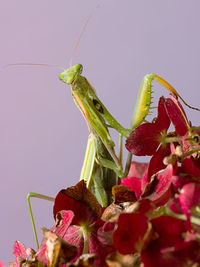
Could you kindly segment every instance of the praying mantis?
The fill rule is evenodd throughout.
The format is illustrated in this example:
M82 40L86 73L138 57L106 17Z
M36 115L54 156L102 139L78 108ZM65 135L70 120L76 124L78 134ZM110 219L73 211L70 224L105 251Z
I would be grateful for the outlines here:
M179 97L188 107L195 109L187 104L173 87L166 81L158 75L151 73L145 75L141 83L134 111L130 127L129 129L123 127L111 114L98 97L94 89L90 84L85 77L81 75L83 68L81 64L76 64L63 71L59 76L59 79L63 82L71 85L73 98L77 106L80 110L87 124L90 133L88 139L87 147L80 177L80 180L85 180L88 188L93 192L101 205L105 207L112 202L112 193L111 195L112 186L120 182L121 179L127 176L130 166L132 155L129 153L125 169L123 168L122 155L122 137L127 138L133 130L141 124L149 113L152 96L152 91L151 89L153 80L156 80L178 98ZM37 245L38 248L39 245L31 208L30 201L31 197L37 197L51 201L54 201L54 198L30 192L27 197L29 209ZM119 133L120 137L120 157L117 156L114 149L115 144L111 137L108 128L111 127Z
M86 78L81 75L82 69L82 64L77 64L71 67L59 75L60 80L67 84L71 84L73 97L76 104L82 113L87 123L88 127L90 133L87 146L85 158L80 178L85 180L89 189L94 193L102 206L106 206L112 201L110 200L112 186L116 184L116 175L121 178L125 177L122 167L122 163L115 154L114 147L114 143L108 131L108 127L111 127L117 130L122 136L128 137L131 131L131 130L123 128L110 113L97 96L95 90L89 83Z
M77 64L70 67L59 75L59 79L63 82L71 85L73 98L77 106L80 110L87 123L90 134L88 140L84 161L80 177L80 180L84 179L87 183L87 187L94 193L97 199L102 206L106 206L113 201L111 195L112 186L114 185L128 174L132 156L133 155L129 154L125 170L123 172L122 159L118 158L114 150L115 144L110 135L108 129L110 127L114 129L119 133L121 137L128 137L130 133L144 121L150 110L151 98L152 90L151 92L152 83L154 79L169 90L173 94L178 98L179 97L189 108L200 110L187 104L174 88L166 81L158 75L151 73L145 75L140 86L136 103L133 115L130 129L124 128L111 114L97 96L95 91L86 78L81 75L83 68L81 64ZM29 192L28 199L29 208L35 236L38 241L37 237L30 202L30 197L37 197L48 200L54 201L54 198ZM38 247L40 247L37 240L36 242ZM120 145L120 151L122 148Z

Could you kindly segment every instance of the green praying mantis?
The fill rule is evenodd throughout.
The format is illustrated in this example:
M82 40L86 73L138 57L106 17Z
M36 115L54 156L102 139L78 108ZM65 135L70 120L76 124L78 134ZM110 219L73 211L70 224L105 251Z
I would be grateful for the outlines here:
M168 89L176 98L180 98L189 108L200 110L187 104L174 88L166 81L158 75L151 73L145 75L140 86L136 103L130 127L129 129L123 127L111 114L98 97L94 89L85 77L81 75L83 68L81 64L76 64L63 71L59 76L59 79L63 82L71 85L73 99L80 110L87 124L90 133L89 136L84 160L80 176L80 180L85 180L87 186L94 194L101 205L105 207L109 205L112 201L112 195L111 191L113 186L120 183L120 179L126 177L129 171L132 155L129 153L125 168L123 168L122 153L122 139L123 137L127 138L133 130L141 124L149 113L151 107L152 91L151 89L153 80L155 80ZM32 212L30 201L32 197L42 198L50 201L54 201L54 198L30 192L27 197L32 224L37 246L39 249L39 244ZM117 156L114 149L115 144L110 135L108 128L112 128L119 133L120 139L119 156ZM28 64L30 65L43 65L48 66L45 64Z
M158 75L151 73L145 75L140 86L136 103L131 123L130 129L124 128L111 114L99 99L94 89L87 80L86 78L81 75L83 68L80 63L70 67L59 75L59 79L63 82L71 85L73 98L86 121L90 133L88 141L83 165L79 180L85 179L88 187L95 195L100 204L105 207L112 202L112 193L111 195L112 186L120 182L121 179L127 176L129 170L132 156L129 152L125 170L123 168L122 157L117 157L114 148L115 144L110 135L108 129L110 127L116 130L120 135L120 137L128 137L131 132L143 122L148 114L149 113L152 95L152 82L155 80L165 87L174 95L178 98L179 97L189 108L200 110L187 104L174 88L166 81ZM29 193L27 198L33 227L37 245L39 248L39 245L34 222L30 202L30 197L37 197L48 200L54 201L54 198L34 193ZM120 145L120 150L123 148Z

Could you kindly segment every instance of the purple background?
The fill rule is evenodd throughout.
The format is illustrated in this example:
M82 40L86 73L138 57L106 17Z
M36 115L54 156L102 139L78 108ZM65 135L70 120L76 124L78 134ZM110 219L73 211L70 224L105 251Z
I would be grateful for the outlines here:
M95 10L78 48L73 63L82 63L84 67L84 74L96 89L99 96L112 113L125 127L129 126L134 105L139 86L144 74L154 72L162 76L172 83L186 100L194 106L200 106L199 95L200 40L199 36L200 18L199 14L200 6L199 0L170 0L166 1L154 0L150 1L116 0L99 1L89 0L60 1L38 0L33 1L19 0L17 1L0 1L0 31L1 35L0 48L0 62L1 66L11 63L24 62L57 64L67 68L72 52L81 30L89 14ZM29 247L35 247L35 243L30 222L26 199L27 193L31 191L53 196L61 189L74 184L78 181L84 154L88 133L87 127L71 97L70 87L63 84L58 80L59 70L55 69L38 67L12 67L1 69L0 74L0 175L1 179L0 194L0 209L1 213L0 230L0 259L7 263L13 259L12 248L15 240L19 240ZM41 200L33 199L33 206L37 229L43 226L49 227L53 226L52 209L52 203ZM199 113L186 108L188 116L194 123L198 123ZM155 83L154 91L157 96L165 94L165 90ZM98 2L101 7L95 11Z

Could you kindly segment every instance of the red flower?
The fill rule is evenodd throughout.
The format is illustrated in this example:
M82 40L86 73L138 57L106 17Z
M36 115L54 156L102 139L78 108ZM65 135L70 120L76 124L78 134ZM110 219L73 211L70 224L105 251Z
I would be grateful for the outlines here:
M154 238L146 249L141 254L141 259L145 266L146 267L162 266L167 267L176 266L180 267L185 266L191 266L192 264L200 262L200 245L198 241L196 241L198 236L196 233L191 234L187 234L187 228L184 222L176 218L168 216L161 216L151 220L152 227L154 231ZM191 265L187 265L190 263Z
M146 123L142 124L133 131L128 138L126 142L126 147L128 151L138 156L153 155L156 151L160 143L165 147L166 143L165 144L166 133L170 124L170 120L174 124L177 135L184 136L190 128L187 118L183 109L181 105L174 96L171 95L171 97L166 99L163 97L160 98L158 106L158 115L154 122L150 123Z
M70 244L74 245L78 248L78 252L76 256L73 261L77 259L81 255L87 253L92 253L96 254L97 258L95 262L99 266L103 266L105 263L105 257L110 253L114 251L112 240L110 236L113 230L113 225L108 225L100 219L102 211L101 207L92 193L87 189L84 181L81 181L75 186L60 191L56 197L54 205L54 217L57 215L59 218L61 215L61 224L58 226L55 225L51 230L55 230L53 231L64 240ZM43 261L46 265L45 249L46 250L45 240L43 240L40 248L37 254L39 259Z
M166 168L160 172L153 178L152 177L153 183L153 185L148 188L149 186L148 182L146 185L147 189L147 194L146 198L150 199L152 202L158 206L164 205L169 199L171 195L171 183L173 171L173 167L172 165L168 165L167 168ZM144 193L146 196L146 192L144 191L143 195Z
M128 177L136 177L140 179L143 177L146 172L148 168L148 163L132 161L129 171L127 178Z
M119 216L118 223L117 221L118 226L117 230L113 233L113 239L115 247L118 251L119 253L124 254L133 254L139 252L141 252L147 244L148 240L148 236L149 236L151 232L149 227L148 220L147 216L142 213L135 213L131 214L125 213L127 214L122 214Z
M199 204L198 203L200 199L200 185L197 185L193 182L187 182L184 184L182 186L180 182L179 190L179 194L176 194L176 197L171 200L170 205L171 210L175 213L182 214L180 213L184 213L186 215L187 219L187 228L190 232L191 230L191 225L190 218L192 214L192 208ZM184 179L181 177L176 177L175 176L176 180ZM186 181L188 180L187 178Z
M38 264L38 259L46 265L51 265L50 261L54 261L56 266L76 261L73 266L83 266L83 254L90 254L92 263L103 266L114 260L113 264L126 261L131 255L131 261L135 255L145 267L161 266L165 267L178 266L193 266L200 263L199 212L197 208L200 198L200 160L199 153L200 147L199 128L191 126L181 105L175 97L171 96L170 98L161 97L158 106L158 117L151 123L145 123L136 128L130 135L126 143L127 149L132 153L139 156L144 155L152 156L149 163L132 162L128 176L121 180L121 184L113 186L112 190L113 198L113 203L105 209L101 207L93 194L87 189L84 181L80 182L75 186L60 191L56 197L53 211L56 224L50 230L44 229L45 237L42 242L41 246L31 264ZM13 266L20 267L22 263L20 258L24 258L23 263L30 264L26 248L17 241L14 247L14 254L17 262ZM172 132L167 133L171 121L176 129ZM51 243L52 239L54 243L54 249ZM59 243L59 250L55 247ZM51 255L57 255L56 259ZM87 260L86 256L85 261L87 266Z
M127 177L121 180L121 185L123 185L131 189L135 194L137 198L138 199L139 199L142 193L141 183L147 171L148 167L148 163L142 163L133 161L131 164L131 166Z
M192 177L196 177L196 178L200 177L200 160L199 158L195 159L192 157L188 157L184 159L182 163L183 172L186 173L190 174Z
M156 151L159 145L162 140L162 136L164 132L166 132L169 127L170 123L165 107L165 101L164 97L161 97L159 101L158 110L158 116L156 120L152 123L146 123L142 124L133 131L132 132L126 141L126 147L128 151L138 156L153 155Z
M149 181L152 175L155 174L161 170L166 168L166 166L163 161L164 159L165 158L170 155L170 146L171 145L167 144L166 145L164 148L161 144L150 160L148 170L147 176L147 180Z
M141 208L138 212L129 214L127 213L120 215L117 223L118 227L113 236L114 244L118 252L122 254L129 254L140 253L141 257L141 260L145 267L164 266L164 267L179 266L186 266L183 264L188 263L194 264L200 262L200 247L198 233L194 232L191 234L187 232L187 227L185 222L179 219L168 216L161 216L151 219L151 213L147 213Z
M171 183L173 171L173 169L172 165L168 165L167 169L166 167L162 172L160 172L149 181L148 182L147 176L144 172L142 179L140 179L136 177L129 177L122 179L122 180L121 184L130 188L135 194L138 200L142 197L144 197L150 200L155 204L158 206L164 205L169 199L171 195ZM136 163L134 162L131 164L133 165Z
M154 154L160 143L161 132L159 127L154 123L144 123L135 129L130 135L126 141L126 146L127 150L137 156L152 155Z
M137 199L140 199L141 193L142 195L141 183L141 179L140 179L136 177L128 177L121 180L121 185L123 185L129 188L134 192Z

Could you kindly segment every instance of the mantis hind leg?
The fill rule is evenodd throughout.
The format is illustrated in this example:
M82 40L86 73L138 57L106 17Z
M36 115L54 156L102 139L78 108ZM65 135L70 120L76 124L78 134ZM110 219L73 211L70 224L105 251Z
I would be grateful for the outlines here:
M33 215L32 209L30 201L30 199L34 197L34 198L45 199L43 200L53 201L54 203L54 198L44 195L36 193L30 192L27 196L28 206L31 219L32 226L34 234L37 247L37 249L39 249L39 245L37 233L34 220Z

